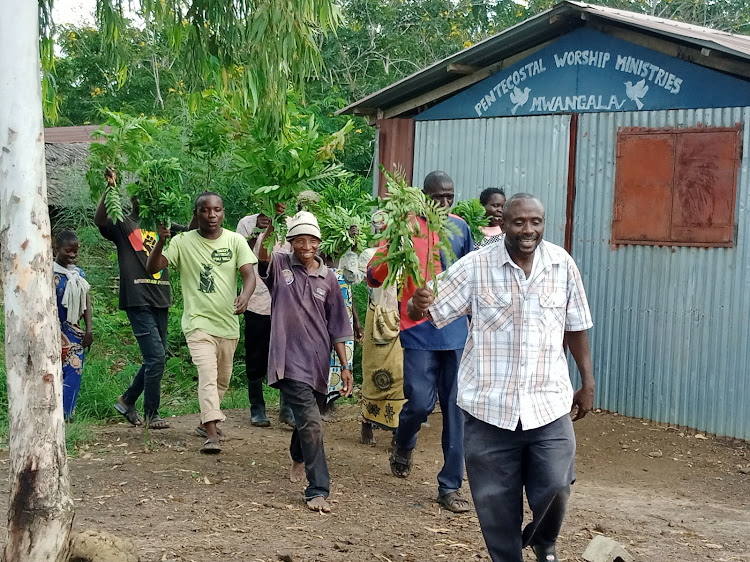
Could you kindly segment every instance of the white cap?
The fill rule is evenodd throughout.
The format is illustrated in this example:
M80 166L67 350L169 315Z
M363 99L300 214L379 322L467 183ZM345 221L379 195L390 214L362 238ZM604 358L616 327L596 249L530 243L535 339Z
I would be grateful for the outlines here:
M287 220L287 227L288 229L286 239L290 240L295 237L301 235L310 235L315 237L319 240L321 240L321 234L317 219L313 214L307 211L300 211L295 215Z

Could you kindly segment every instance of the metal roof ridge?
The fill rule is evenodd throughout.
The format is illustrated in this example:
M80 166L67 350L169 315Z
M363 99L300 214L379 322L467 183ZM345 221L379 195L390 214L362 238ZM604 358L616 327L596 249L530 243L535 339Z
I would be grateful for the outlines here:
M556 15L570 16L576 14L587 14L616 25L625 26L659 35L666 40L679 40L693 44L698 48L704 47L714 49L728 55L750 60L750 36L728 32L670 19L573 0L563 0L556 5L417 71L338 110L336 114L355 113L357 109L377 110L389 107L387 100L379 100L374 107L367 107L368 102L404 85L415 82L422 76L429 77L436 75L435 71L452 63L462 63L468 53L481 52L481 49L495 43L502 45L504 40L512 38L515 31L528 29L534 36L534 28L539 22ZM419 86L406 87L407 91L395 96L412 95L412 99L418 95Z
M554 6L484 39L449 56L439 60L370 94L351 103L345 107L336 111L335 114L339 115L350 109L354 108L390 89L408 81L445 63L446 66L452 62L458 61L452 60L491 41L499 38L518 27L527 25L532 21L543 18L554 11L559 11L562 5L568 3L567 0Z
M564 0L564 3L571 4L583 9L588 12L602 12L606 14L615 15L630 19L640 19L655 23L670 25L679 28L689 29L702 34L717 34L729 38L746 39L750 44L750 35L747 35L726 31L673 19L665 18L648 14L636 12L573 0Z

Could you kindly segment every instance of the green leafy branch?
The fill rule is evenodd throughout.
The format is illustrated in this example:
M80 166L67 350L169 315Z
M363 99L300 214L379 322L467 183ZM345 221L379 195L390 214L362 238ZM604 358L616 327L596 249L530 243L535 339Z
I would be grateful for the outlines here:
M387 179L386 187L389 194L387 198L380 200L380 208L387 216L385 229L373 238L375 242L385 242L388 248L387 254L381 256L375 263L388 265L388 273L384 282L385 287L396 285L399 289L399 298L403 297L403 289L410 278L417 287L424 286L427 278L433 280L434 289L437 293L436 277L437 265L440 261L441 250L449 264L456 258L449 240L458 233L456 227L451 224L448 218L448 210L429 198L418 188L408 185L401 174L391 174L381 166L382 171ZM423 268L413 243L416 238L426 238L428 258ZM425 220L424 227L417 218Z
M473 240L478 242L484 238L484 234L479 227L487 227L489 224L489 217L486 216L486 211L477 198L458 202L451 211L465 220L470 228Z
M150 230L156 230L158 225L163 224L168 228L179 219L184 218L185 211L190 205L189 197L183 190L183 176L180 163L176 157L164 159L152 160L144 163L139 169L137 173L139 181L128 186L130 193L138 198L140 206L140 224Z
M119 184L115 181L105 182L104 175L107 170L114 171L121 177L127 173L135 174L143 163L151 158L147 148L152 142L159 125L158 120L144 117L135 117L122 113L113 112L105 109L101 112L106 118L103 126L92 134L93 139L105 139L103 143L96 142L91 144L86 177L93 198L97 200L105 193L105 204L108 213L116 223L123 220L123 212Z
M247 135L234 154L234 169L246 184L259 187L252 188L252 195L257 198L261 212L272 218L277 239L284 235L285 221L276 216L276 206L283 203L294 210L298 194L305 190L319 191L351 175L336 159L336 152L343 149L346 135L353 127L353 122L349 121L338 131L326 136L320 133L314 115L307 119L286 127L284 133L277 139L270 141L256 134ZM275 241L269 238L265 243L271 248Z
M337 260L348 250L354 248L358 254L365 249L369 230L369 225L366 219L340 206L326 208L320 212L315 212L321 230L322 242L320 246L320 253ZM358 234L353 238L349 230L353 226L357 226Z

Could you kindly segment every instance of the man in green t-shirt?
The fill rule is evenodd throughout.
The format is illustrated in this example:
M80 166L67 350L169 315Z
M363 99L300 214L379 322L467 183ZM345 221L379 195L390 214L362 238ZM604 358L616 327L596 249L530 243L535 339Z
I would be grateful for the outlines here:
M163 225L159 227L159 238L147 260L147 271L154 272L164 269L169 265L177 268L180 273L184 308L182 326L193 361L198 370L201 422L198 431L208 437L200 450L204 453L219 453L221 449L217 423L226 419L220 408L221 401L228 387L232 371L234 353L239 339L239 315L243 314L256 285L253 264L257 263L257 259L242 236L221 227L225 214L222 198L213 192L203 192L195 201L194 215L199 229L176 235L165 250L164 241L171 235ZM243 288L237 297L236 280L237 271L241 273Z

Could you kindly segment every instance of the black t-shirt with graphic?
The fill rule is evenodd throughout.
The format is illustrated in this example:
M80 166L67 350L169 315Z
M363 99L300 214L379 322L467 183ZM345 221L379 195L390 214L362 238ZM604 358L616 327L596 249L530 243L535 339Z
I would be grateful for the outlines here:
M168 308L171 304L171 298L168 269L163 270L154 275L148 273L146 267L146 261L158 238L155 232L142 230L137 223L126 216L123 222L114 223L111 219L107 218L107 223L99 228L103 237L113 242L117 248L120 280L119 301L119 307L123 309L140 306L150 306L158 308Z

